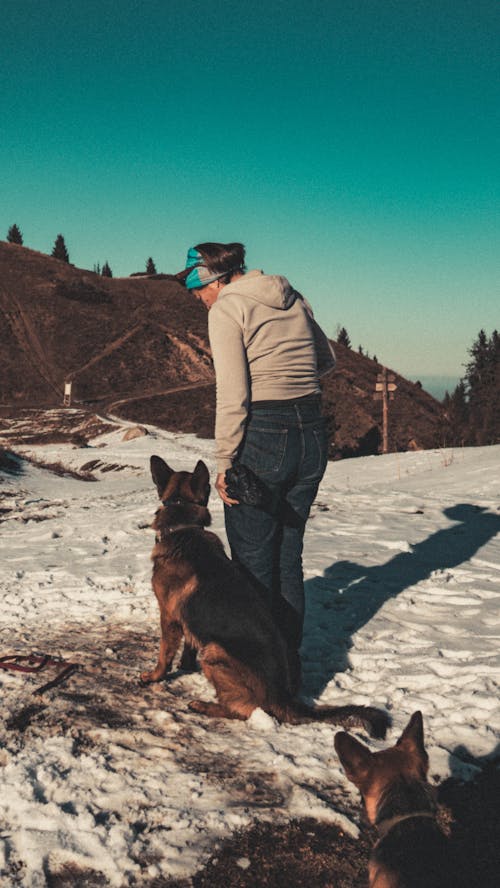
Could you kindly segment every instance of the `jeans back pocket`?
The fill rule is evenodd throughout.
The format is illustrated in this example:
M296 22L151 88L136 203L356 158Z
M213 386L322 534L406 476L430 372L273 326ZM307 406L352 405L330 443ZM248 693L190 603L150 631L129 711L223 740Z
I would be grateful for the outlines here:
M287 442L287 429L278 429L255 427L250 424L246 434L240 457L241 462L247 465L261 477L269 476L279 472L284 460Z
M302 480L319 482L323 477L328 461L328 438L326 430L326 423L322 422L304 431L304 452L302 464L301 475Z

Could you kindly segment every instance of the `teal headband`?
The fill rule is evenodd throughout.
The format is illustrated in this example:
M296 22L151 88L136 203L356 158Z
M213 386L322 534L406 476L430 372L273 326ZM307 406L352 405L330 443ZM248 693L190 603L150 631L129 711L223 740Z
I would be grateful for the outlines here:
M185 269L191 268L192 269L186 277L184 282L187 289L196 289L201 288L225 276L228 272L214 274L207 268L201 255L195 248L190 248L188 251Z
M197 289L202 288L211 283L232 274L237 271L242 272L244 269L240 266L215 274L205 265L205 261L202 255L193 247L188 250L185 268L182 272L179 272L176 276L184 285L188 289Z

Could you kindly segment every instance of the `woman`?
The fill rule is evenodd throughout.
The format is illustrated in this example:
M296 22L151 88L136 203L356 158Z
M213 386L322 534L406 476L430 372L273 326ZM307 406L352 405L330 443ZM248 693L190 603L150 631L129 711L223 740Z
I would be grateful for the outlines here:
M233 559L237 561L266 597L288 646L292 684L296 690L300 679L299 649L302 637L304 606L302 554L305 523L326 467L328 445L324 420L321 415L319 376L335 367L335 358L329 342L313 318L310 306L284 277L253 271L246 273L244 245L236 244L203 243L189 250L185 269L177 277L209 310L209 336L216 376L216 421L215 428L217 471L216 488L224 503L226 529ZM250 468L267 487L274 507L262 509L239 502L228 495L225 474L236 460Z

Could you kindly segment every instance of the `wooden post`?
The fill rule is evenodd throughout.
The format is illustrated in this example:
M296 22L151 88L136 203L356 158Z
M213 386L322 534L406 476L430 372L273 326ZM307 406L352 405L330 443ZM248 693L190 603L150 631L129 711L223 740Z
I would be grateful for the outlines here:
M71 397L72 381L65 381L64 388L64 392L63 407L71 407Z
M389 408L388 401L394 399L394 392L397 388L395 381L395 375L388 372L387 368L383 367L382 373L377 375L376 388L374 398L382 400L382 453L385 454L389 452L388 439Z
M388 402L387 379L387 370L384 366L382 375L383 379L382 387L383 401L383 430L382 451L383 455L388 453Z

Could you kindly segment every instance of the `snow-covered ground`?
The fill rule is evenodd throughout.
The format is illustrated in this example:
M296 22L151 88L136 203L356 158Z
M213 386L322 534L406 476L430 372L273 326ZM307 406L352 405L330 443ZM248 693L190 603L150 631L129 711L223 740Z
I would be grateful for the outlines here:
M258 710L247 723L204 720L187 709L189 699L213 695L202 674L173 676L170 682L142 689L138 673L155 661L159 636L157 608L150 587L152 533L149 527L157 504L148 466L151 453L162 455L174 468L192 468L201 457L214 472L213 443L150 428L147 436L123 442L124 423L83 449L67 444L23 448L38 459L78 469L96 458L95 483L57 475L27 463L21 476L0 476L2 563L0 577L0 654L43 652L80 664L78 672L40 697L32 692L56 675L53 668L34 675L0 671L3 716L0 743L0 884L36 887L64 872L100 873L104 886L146 885L158 877L186 877L201 866L218 841L259 818L278 821L305 816L336 822L356 836L360 813L359 796L346 781L333 748L334 728L328 725L281 726ZM387 742L393 743L414 709L423 710L432 779L475 774L482 758L498 753L500 722L498 691L500 675L500 451L500 447L408 453L330 463L307 528L304 558L307 612L303 652L303 697L325 703L353 702L387 707L394 721ZM214 494L210 502L214 529L224 537L222 505ZM358 734L375 750L385 746Z

